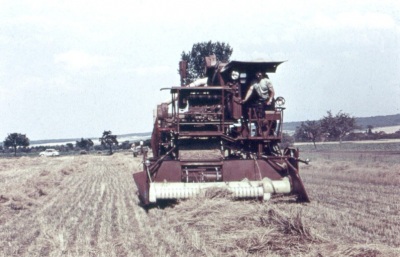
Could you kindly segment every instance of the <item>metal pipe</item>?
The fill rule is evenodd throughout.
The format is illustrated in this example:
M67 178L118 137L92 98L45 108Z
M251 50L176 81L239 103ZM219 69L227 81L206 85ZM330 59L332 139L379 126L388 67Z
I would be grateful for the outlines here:
M282 193L290 193L292 189L289 178L285 177L280 180L272 180L265 178L260 181L251 181L247 180L227 182L208 182L195 183L173 182L154 182L150 183L149 196L149 201L154 203L159 199L180 199L191 198L199 195L207 189L212 188L216 188L225 189L233 193L234 198L263 198L265 201L270 199L271 194Z

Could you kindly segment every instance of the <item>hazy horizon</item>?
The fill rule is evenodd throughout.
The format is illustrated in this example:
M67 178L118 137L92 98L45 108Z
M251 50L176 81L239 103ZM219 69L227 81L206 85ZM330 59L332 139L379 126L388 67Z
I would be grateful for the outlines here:
M400 124L398 125L378 126L374 127L371 131L379 131L383 130L386 133L393 133L399 130L400 130ZM153 133L152 132L152 130L146 132L130 133L116 135L119 136L118 140L121 141L121 137L123 138L122 140L126 140L127 137L131 137L134 135L138 137L136 138L140 138L141 137L137 134L143 134L142 136ZM50 138L42 139L30 140L33 141L41 141L60 140L66 140L79 139L83 137L73 137L71 138ZM304 122L307 120L302 120L304 121L284 121L284 131L295 131L292 129L285 129L285 124L298 123ZM361 118L371 118L378 117L393 116L391 115L385 115L383 116L362 117L355 117L356 119ZM86 138L95 139L100 137L101 135L97 137L95 136L84 137ZM396 115L400 115L400 113L398 114L394 114ZM361 128L361 130L363 129L367 129L365 128Z

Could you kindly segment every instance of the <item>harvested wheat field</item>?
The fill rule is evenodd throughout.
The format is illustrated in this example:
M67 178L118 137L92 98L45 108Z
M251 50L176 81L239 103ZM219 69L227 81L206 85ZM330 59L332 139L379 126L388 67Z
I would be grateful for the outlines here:
M309 152L314 161L308 166L302 165L302 176L312 202L308 204L293 203L290 198L275 199L265 203L254 201L234 201L221 192L210 192L206 197L188 200L163 209L153 208L147 212L139 205L131 173L140 169L140 160L127 153L117 153L111 156L88 155L80 156L63 156L56 158L24 157L0 159L0 251L2 256L400 256L400 236L400 169L399 154L376 154L372 152L353 153L352 158L342 152Z

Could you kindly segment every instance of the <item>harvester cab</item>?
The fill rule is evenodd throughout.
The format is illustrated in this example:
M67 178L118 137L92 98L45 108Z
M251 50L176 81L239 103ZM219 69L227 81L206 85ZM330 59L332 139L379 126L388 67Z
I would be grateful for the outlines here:
M299 173L299 151L293 148L280 149L282 137L284 104L284 97L275 97L273 103L266 108L265 103L251 98L244 105L242 100L255 78L257 72L274 73L282 62L248 62L232 61L228 63L218 63L214 55L205 58L205 71L206 77L182 86L169 88L171 95L171 101L158 105L151 141L152 158L144 154L143 171L133 174L141 202L145 205L157 203L157 201L167 199L183 199L196 196L211 188L222 188L228 190L237 198L254 198L267 200L274 194L292 195L300 202L310 202ZM187 64L180 61L179 68L182 80L186 77Z

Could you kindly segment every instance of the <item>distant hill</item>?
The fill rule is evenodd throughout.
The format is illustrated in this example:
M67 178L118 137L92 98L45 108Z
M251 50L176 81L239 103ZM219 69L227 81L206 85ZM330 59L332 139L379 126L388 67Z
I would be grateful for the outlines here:
M283 130L286 131L295 131L296 129L296 127L300 126L302 122L303 121L299 121L297 122L284 122L283 125Z
M394 115L379 116L365 117L357 117L355 118L358 125L361 126L361 129L365 129L370 125L374 127L375 128L380 127L384 127L395 126L400 125L400 114L396 114ZM296 127L300 126L302 121L297 121L299 122L284 122L283 129L288 131L292 131L296 130Z
M358 125L362 126L362 128L367 128L368 125L371 125L376 128L377 127L382 127L395 126L400 125L400 114L395 114L397 115L377 116L370 117L356 118L356 120Z

